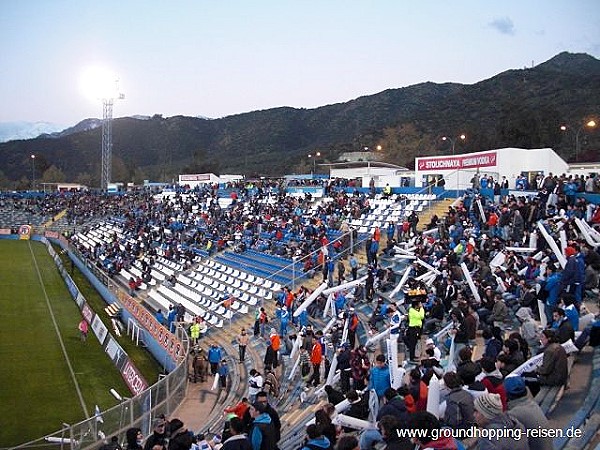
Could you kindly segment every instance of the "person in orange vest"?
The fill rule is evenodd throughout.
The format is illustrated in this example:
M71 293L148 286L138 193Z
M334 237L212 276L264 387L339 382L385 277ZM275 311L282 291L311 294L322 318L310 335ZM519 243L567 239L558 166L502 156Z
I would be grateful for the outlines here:
M281 343L280 338L275 329L276 328L271 328L270 333L270 342L274 350L277 352L279 351Z
M377 241L378 242L380 241L381 233L380 229L379 227L375 227L375 229L373 233L373 240Z
M313 340L313 343L310 358L313 369L312 376L308 383L316 387L320 384L320 367L322 360L322 346L318 340Z
M269 344L266 350L264 359L264 363L265 367L277 368L279 364L278 355L278 351L280 347L280 338L275 329L271 329L270 336Z

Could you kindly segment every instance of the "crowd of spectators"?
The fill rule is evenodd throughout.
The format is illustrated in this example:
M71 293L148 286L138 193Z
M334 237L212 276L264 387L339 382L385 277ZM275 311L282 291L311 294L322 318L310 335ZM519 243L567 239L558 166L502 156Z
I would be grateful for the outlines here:
M346 343L339 340L344 325L338 323L329 335L304 333L308 342L301 353L310 354L306 387L320 385L320 364L335 357L341 370L339 392L351 402L350 416L364 419L366 398L359 393L369 386L375 389L389 415L379 416L380 432L360 444L363 449L381 439L391 448L403 448L394 431L415 422L457 428L498 426L525 427L526 418L511 415L512 405L522 405L525 391L534 394L543 386L567 383L566 353L562 345L570 339L580 350L590 339L596 343L599 323L584 302L597 300L600 256L575 221L580 218L594 227L600 226L600 208L575 194L587 190L590 178L549 176L537 179L537 196L485 197L479 192L491 182L487 176L473 181L473 188L442 217L434 217L426 227L438 233L422 234L413 225L406 229L392 223L386 237L397 245L372 248L382 237L378 228L364 248L368 263L366 284L336 295L336 312L352 319L360 302L372 303L374 312L370 322L374 332L390 323L399 310L424 312L406 326L406 340L413 363L409 384L399 389L390 388L386 357L370 361L364 343L355 332ZM221 207L215 185L158 197L144 191L116 196L96 196L84 193L67 196L50 196L23 203L42 212L66 209L71 218L107 216L122 227L124 237L114 236L110 243L92 248L80 247L84 256L103 262L106 269L115 274L139 260L151 267L157 255L191 265L198 249L211 253L240 246L298 259L312 255L309 270L322 266L324 280L332 284L330 260L335 254L349 249L350 221L370 211L370 193L349 192L332 183L328 184L326 201L313 202L311 196L299 197L271 191L280 184L232 182L228 187L231 206ZM402 306L386 295L401 276L393 266L383 271L381 254L392 261L402 243L409 241L412 254L438 271L422 299ZM441 370L439 348L428 343L417 355L415 346L424 332L432 333L448 321L453 323L454 370ZM242 428L249 432L251 448L261 448L261 439L277 442L265 403L255 402L248 409L255 422L263 427ZM339 429L331 430L331 408L325 407L316 426L307 429L307 448L327 442L330 449L341 434ZM417 413L425 408L428 385L433 375L443 376L444 385L441 423ZM539 368L508 383L507 375L536 353L544 355ZM301 290L297 296L286 292L275 300L291 314L308 293ZM473 362L472 346L480 332L486 342L482 358ZM408 266L410 282L430 272L425 265L415 263ZM565 265L545 239L541 226L564 251ZM311 315L323 310L326 298L320 297ZM337 284L357 275L344 269ZM463 263L474 285L464 281ZM529 444L544 449L547 442L535 441ZM334 399L338 390L329 386L328 395ZM576 341L575 331L583 331ZM296 323L299 329L308 324Z

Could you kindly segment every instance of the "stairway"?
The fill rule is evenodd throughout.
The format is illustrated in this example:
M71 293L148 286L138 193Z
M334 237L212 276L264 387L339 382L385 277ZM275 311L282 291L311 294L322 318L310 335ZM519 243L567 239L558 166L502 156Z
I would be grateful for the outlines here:
M437 215L439 219L440 218L444 217L448 211L448 207L457 199L454 198L444 198L446 199L439 200L432 203L430 207L424 210L418 214L419 220L419 225L418 227L420 231L425 231L433 215Z

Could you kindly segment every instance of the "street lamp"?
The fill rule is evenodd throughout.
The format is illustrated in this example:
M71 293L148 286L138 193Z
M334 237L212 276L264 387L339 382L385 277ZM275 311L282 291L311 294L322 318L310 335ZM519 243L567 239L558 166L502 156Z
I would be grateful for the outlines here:
M580 133L587 128L593 128L596 126L596 122L593 120L589 120L588 122L580 126L575 135L575 161L578 161L578 157L580 150ZM571 129L565 125L560 126L561 131L573 130L572 126Z
M455 153L455 149L456 139L459 139L464 141L466 139L466 135L464 134L462 134L455 138L454 139L450 137L444 136L442 138L443 141L450 141L452 150L452 155L456 154Z
M35 190L35 155L33 154L31 155L32 167L32 190Z
M313 154L308 154L308 158L312 158L313 162L313 170L311 173L311 177L316 171L316 159L321 156L321 154L320 152L316 152L313 156Z

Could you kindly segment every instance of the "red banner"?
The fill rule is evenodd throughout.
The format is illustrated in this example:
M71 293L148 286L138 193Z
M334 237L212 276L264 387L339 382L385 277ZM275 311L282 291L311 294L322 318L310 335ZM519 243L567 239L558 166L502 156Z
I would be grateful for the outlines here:
M146 329L154 338L161 345L176 359L180 357L185 356L183 347L179 341L170 333L168 329L158 323L155 317L146 308L141 305L133 298L122 291L118 291L118 295L121 305L133 315L142 327Z
M137 395L141 393L148 388L148 384L142 375L134 365L129 361L127 361L122 371L122 375L131 392L135 395Z
M495 166L497 163L497 156L496 152L490 152L486 153L482 153L462 156L419 158L417 164L418 170L426 171L429 170L453 170Z

